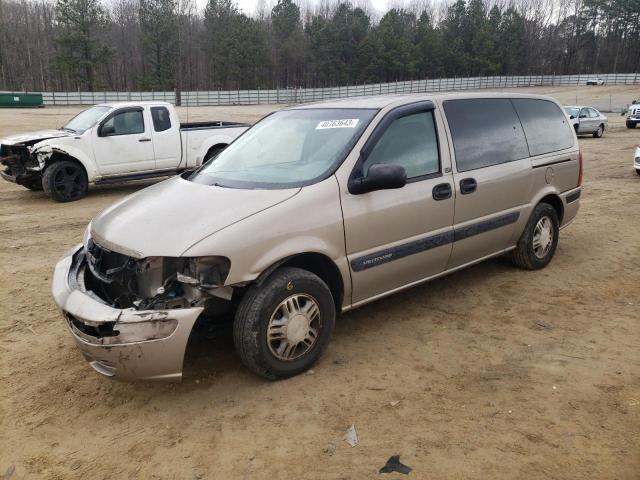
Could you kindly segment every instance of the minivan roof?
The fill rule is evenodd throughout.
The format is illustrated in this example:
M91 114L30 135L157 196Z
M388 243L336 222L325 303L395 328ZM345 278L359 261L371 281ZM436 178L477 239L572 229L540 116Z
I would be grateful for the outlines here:
M442 100L465 99L494 98L526 98L550 100L555 101L553 98L546 96L531 94L492 92L466 92L403 94L352 97L318 102L299 105L291 107L290 109L330 108L381 109L391 105L396 106L423 100Z

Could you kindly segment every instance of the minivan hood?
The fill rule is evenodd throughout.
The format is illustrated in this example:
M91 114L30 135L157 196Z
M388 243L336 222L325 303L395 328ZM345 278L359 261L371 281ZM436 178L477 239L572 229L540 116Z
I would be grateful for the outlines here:
M26 143L53 138L66 137L74 135L74 133L62 130L48 129L50 130L44 130L19 134L7 137L0 140L0 143L7 145L13 145Z
M280 190L252 190L227 188L193 183L178 176L142 190L121 200L96 216L91 222L91 235L96 243L109 250L137 258L156 256L179 256L197 242L232 224L286 200L299 193L299 188ZM211 252L222 256L225 252Z

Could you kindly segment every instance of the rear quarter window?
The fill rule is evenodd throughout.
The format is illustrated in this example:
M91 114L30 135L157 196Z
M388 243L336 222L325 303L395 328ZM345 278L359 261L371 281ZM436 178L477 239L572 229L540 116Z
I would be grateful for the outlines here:
M522 123L531 156L544 154L570 148L574 145L574 135L571 126L560 108L553 102L541 99L513 99L512 101Z
M462 172L527 158L529 154L525 137L521 124L510 100L505 98L495 99L472 99L446 100L443 105L453 140L457 170Z

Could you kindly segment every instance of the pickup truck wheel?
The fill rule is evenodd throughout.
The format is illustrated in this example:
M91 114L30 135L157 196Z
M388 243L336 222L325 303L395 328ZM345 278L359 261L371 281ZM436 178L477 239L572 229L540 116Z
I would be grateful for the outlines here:
M55 162L46 168L43 175L42 185L46 194L56 201L61 202L68 202L80 199L86 195L88 188L88 181L86 173L81 165L75 162L65 160Z
M511 255L513 261L518 267L529 270L535 270L545 267L552 259L556 250L559 236L559 220L555 209L550 205L546 203L540 203L535 207L527 224L516 246Z
M637 124L636 122L626 121L626 127L629 129L635 129Z
M599 128L593 133L593 137L596 138L601 138L604 132L604 126L605 125L601 124L597 127Z
M242 299L236 313L234 324L234 343L242 361L253 372L265 378L276 379L291 377L308 369L316 362L328 342L335 323L335 305L329 288L319 277L312 273L302 269L286 267L277 270L263 282L252 286Z

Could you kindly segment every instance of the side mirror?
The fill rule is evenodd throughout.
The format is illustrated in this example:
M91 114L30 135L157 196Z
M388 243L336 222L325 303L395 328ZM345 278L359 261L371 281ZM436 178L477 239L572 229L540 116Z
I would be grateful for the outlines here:
M102 124L99 128L98 131L98 136L100 137L104 137L109 136L115 134L115 129L113 125Z
M353 194L362 194L378 190L389 189L395 189L404 187L407 181L405 169L401 166L397 165L381 164L375 164L370 166L366 177L350 179L348 184L349 192Z
M570 115L569 117L570 119L574 119L576 118L572 115Z

